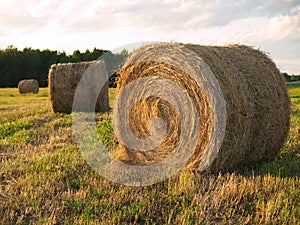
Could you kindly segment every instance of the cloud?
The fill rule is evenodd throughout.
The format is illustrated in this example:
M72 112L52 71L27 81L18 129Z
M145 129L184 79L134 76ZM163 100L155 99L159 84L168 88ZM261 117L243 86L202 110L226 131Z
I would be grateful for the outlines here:
M267 39L272 39L279 40L289 36L296 37L300 37L300 8L299 6L297 13L294 15L290 15L288 16L282 15L271 18L266 25L262 29L260 34L262 38Z
M224 26L236 20L239 20L247 18L264 17L271 18L280 15L292 15L294 10L300 3L297 1L269 0L221 0L217 1L191 0L187 1L183 0L171 1L151 0L153 1L144 1L122 2L112 6L112 14L121 17L128 24L134 24L140 27L159 27L168 31L176 29L193 29L217 27Z
M14 7L13 6L10 1L2 1L0 4L0 22L1 30L0 32L5 34L8 30L13 30L13 28L23 28L27 26L25 25L30 25L34 23L36 21L31 20L31 18L21 6L21 8L17 8L14 10L10 10ZM18 15L17 17L15 16Z
M215 44L238 43L264 47L271 52L277 52L279 42L290 52L300 52L299 46L292 44L295 48L287 48L292 39L300 40L300 0L165 0L150 0L146 1L140 0L52 0L13 0L11 1L0 1L0 43L2 48L11 43L24 47L29 46L43 48L58 48L70 51L77 49L83 49L95 47L110 49L132 42L149 41L170 41L191 42L203 44ZM284 61L286 56L281 56L276 54L276 59ZM290 60L298 60L297 56L288 56Z
M60 5L62 4L61 1L55 0L32 0L30 1L26 1L26 7L27 11L31 17L39 19L46 21L47 19L51 19L51 17L55 12Z
M287 20L293 15L295 7L299 6L298 1L270 0L214 0L210 1L198 0L160 0L142 1L118 0L114 1L104 0L97 1L93 0L86 1L82 0L67 0L63 1L53 0L33 0L29 1L12 1L16 4L0 3L1 8L4 4L3 17L0 10L0 24L4 27L11 29L19 29L21 26L25 32L31 30L42 29L49 24L56 24L64 33L77 32L93 32L110 30L116 27L134 28L142 30L151 30L167 34L171 32L190 30L210 29L223 27L235 21L242 20L249 18L265 17L271 19L275 17L279 20L283 17ZM18 7L14 7L17 3Z
M4 35L9 34L7 35L14 34L18 34L18 35L37 31L42 28L51 20L51 16L57 5L59 1L55 0L51 1L47 0L37 1L26 1L20 0L22 1L0 1L0 23L1 29L0 34Z
M216 26L214 25L222 26L227 24L235 20L238 20L246 18L264 17L271 18L275 16L282 15L292 15L295 8L300 4L297 0L294 1L276 0L219 0L216 8L213 12L213 17L209 18L208 25L211 26Z

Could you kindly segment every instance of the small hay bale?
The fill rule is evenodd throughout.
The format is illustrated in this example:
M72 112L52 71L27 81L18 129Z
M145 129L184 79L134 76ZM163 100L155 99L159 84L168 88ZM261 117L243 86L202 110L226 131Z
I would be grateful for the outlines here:
M71 114L77 86L81 81L81 93L79 97L77 97L76 107L75 111L86 111L103 112L109 109L107 74L105 71L105 66L103 61L98 60L87 62L71 63L55 64L51 66L48 77L49 83L49 93L51 105L53 112L70 113ZM105 83L99 93L97 87L101 83ZM94 103L95 96L98 98Z
M164 87L165 83L159 80L165 78L174 82L194 101L194 105L198 111L199 117L190 116L190 120L201 124L197 130L198 136L194 150L184 168L198 168L199 170L222 171L251 163L272 160L277 156L287 137L289 129L290 113L290 99L283 79L277 67L268 56L260 51L247 46L240 45L220 46L203 46L192 44L170 43L160 43L147 45L137 49L127 61L119 73L118 90L120 94L127 86L140 79L144 79L144 87L139 86L140 90L132 90L135 94L142 96L146 93L153 93L148 89L155 83L158 96L173 96L175 91ZM189 137L184 140L180 140L185 130L182 130L179 114L171 103L159 97L150 96L135 103L130 112L128 123L133 134L139 139L145 140L156 133L151 130L151 119L159 117L165 122L165 137L155 148L144 151L122 144L127 137L123 138L120 130L124 129L122 119L122 108L115 110L115 129L119 134L121 153L120 159L126 160L130 163L136 165L153 165L166 159L173 153L175 148L183 141L187 141ZM216 141L219 122L225 119L226 124L220 148L216 148L210 141L213 137ZM210 75L207 71L211 71L216 79L223 96L217 96L217 92L213 92L214 87L208 79ZM218 109L221 97L224 99L224 105ZM183 111L186 103L182 102L181 107ZM226 118L222 118L222 111ZM215 109L219 110L217 116ZM153 77L149 81L145 79ZM158 82L162 82L160 88ZM212 86L206 90L206 86ZM195 82L199 78L200 82ZM125 103L123 108L127 108Z
M20 94L32 93L37 94L39 91L39 84L37 80L33 79L27 79L19 81L18 85L18 89Z

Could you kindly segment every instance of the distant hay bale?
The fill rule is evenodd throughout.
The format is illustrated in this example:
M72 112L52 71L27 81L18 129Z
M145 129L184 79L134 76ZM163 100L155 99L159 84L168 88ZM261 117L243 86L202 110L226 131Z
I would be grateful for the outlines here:
M27 79L19 81L18 85L18 89L20 94L32 93L37 94L39 91L39 84L37 80L33 79Z
M200 126L197 131L198 137L195 149L184 168L197 168L201 170L221 171L256 162L272 160L277 156L287 137L289 129L290 111L290 101L283 78L276 66L268 56L260 51L247 46L240 45L220 46L203 46L192 44L168 43L146 45L137 49L127 61L119 73L118 88L119 94L127 86L142 78L153 78L144 82L144 86L139 90L131 90L137 95L142 95L149 91L149 87L155 83L159 85L160 79L165 78L174 82L192 99L199 114L199 118L191 116L189 120L199 122ZM186 131L180 129L181 123L180 118L173 105L166 100L155 96L151 96L139 101L132 107L128 121L131 131L137 138L145 140L152 134L150 120L158 117L164 120L166 127L165 136L158 146L147 151L142 151L120 144L122 153L120 158L136 165L153 165L169 157L180 142L181 134ZM218 106L218 101L211 102L215 99L222 99L215 93L210 92L216 87L208 81L209 75L207 71L211 71L217 81L225 101L224 110L226 125L222 142L218 151L213 145L208 147L210 140L218 128L218 119L215 110ZM116 112L115 121L117 133L121 133L122 128L122 108L126 109L126 104ZM160 88L156 88L157 92L161 96L175 95L173 89L166 89L163 82ZM185 105L183 101L180 108L184 110ZM211 89L203 90L209 84ZM200 85L195 81L200 78Z
M77 99L76 111L88 111L93 110L96 112L103 112L109 109L108 91L107 76L106 71L104 74L105 68L103 61L91 61L89 62L69 63L59 64L55 64L50 67L48 79L49 81L49 93L51 105L53 112L70 113L72 112L73 103L76 91L77 86L81 80L83 90L82 90L80 95ZM105 84L99 93L96 86L103 81ZM94 96L98 97L97 98L97 102L93 102ZM103 72L101 76L97 76L101 73L99 72Z

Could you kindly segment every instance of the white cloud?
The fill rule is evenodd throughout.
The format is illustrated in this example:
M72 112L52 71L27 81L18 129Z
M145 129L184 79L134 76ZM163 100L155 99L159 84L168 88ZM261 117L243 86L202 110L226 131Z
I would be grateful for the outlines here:
M289 36L299 35L300 21L300 6L297 13L298 14L287 16L283 15L271 18L266 25L261 29L260 34L262 38L268 39L279 40Z
M43 19L43 18L45 19L49 17L53 12L59 3L58 1L44 0L31 0L33 1L28 1L27 6L27 10L29 15L34 18Z
M69 51L96 47L100 48L111 49L133 42L148 41L172 41L191 42L205 44L214 44L237 43L266 47L271 53L276 51L278 42L285 40L282 45L291 52L300 52L299 46L288 48L291 39L300 38L300 4L299 0L174 0L113 0L29 0L9 1L0 1L0 47L2 48L10 44L20 47L50 48ZM298 60L296 55L291 54L284 57L276 54L277 60Z

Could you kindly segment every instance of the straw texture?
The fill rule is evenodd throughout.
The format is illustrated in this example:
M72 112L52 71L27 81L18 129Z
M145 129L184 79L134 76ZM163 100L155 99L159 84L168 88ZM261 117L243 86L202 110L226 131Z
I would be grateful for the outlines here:
M108 89L108 85L106 82L101 91L97 93L97 89L95 86L97 82L103 82L107 81L107 73L105 77L97 77L98 72L104 70L104 63L101 61L90 61L92 62L69 63L59 64L55 64L50 67L48 79L49 81L49 93L51 105L53 112L70 113L72 112L73 101L74 99L77 86L80 81L84 82L83 87L81 91L81 95L78 97L77 95L76 110L83 111L90 110L92 105L95 108L91 109L97 112L103 112L109 110ZM93 102L94 96L98 96L96 103ZM81 103L82 107L79 107Z
M27 79L25 80L21 80L18 84L18 89L20 94L32 93L37 94L39 91L39 84L37 80L33 79Z
M219 171L246 165L256 162L272 160L277 156L287 137L289 129L290 111L290 102L283 78L273 62L265 53L247 46L240 45L220 46L204 46L192 44L170 43L160 43L147 45L137 49L127 61L120 72L120 77L118 81L118 88L119 92L132 82L142 78L153 78L153 82L157 79L165 78L174 82L187 93L193 101L198 113L198 117L191 116L190 120L199 122L198 139L194 151L185 168L196 168L203 170ZM128 122L132 131L137 138L144 139L153 134L150 123L151 119L159 117L166 123L165 136L159 145L148 151L142 151L126 146L121 141L120 148L123 154L121 158L135 165L152 165L169 157L180 141L181 134L186 131L180 129L180 118L174 107L164 99L154 96L138 101L132 108ZM226 117L226 128L219 148L215 145L210 145L210 139L217 139L216 132L220 120L214 118L221 115L216 115L216 110L220 101L211 102L215 99L223 98L225 102L223 113ZM221 91L220 95L211 88L206 88L207 84L211 85L206 79L209 75L206 71L211 71L219 86ZM166 92L165 96L174 94L172 90L161 88ZM119 124L117 120L116 130L123 129ZM141 86L139 91L144 92ZM185 103L181 102L184 109ZM120 114L117 118L123 118ZM201 78L199 83L197 77ZM145 84L145 89L149 85ZM211 157L206 157L207 153ZM208 70L204 68L208 66Z

